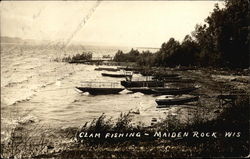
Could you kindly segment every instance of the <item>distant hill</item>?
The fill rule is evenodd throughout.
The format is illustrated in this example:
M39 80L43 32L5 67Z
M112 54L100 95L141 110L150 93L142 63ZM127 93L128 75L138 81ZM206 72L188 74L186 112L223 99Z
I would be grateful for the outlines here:
M17 37L11 37L5 36L1 36L1 40L0 42L3 43L8 43L23 44L42 44L50 42L48 41L37 40L31 39L24 39Z
M22 43L25 41L23 39L15 37L11 37L3 36L1 38L1 43Z
M77 42L70 44L68 47L76 48L77 47L81 49L86 50L91 52L100 53L100 56L104 55L102 54L109 55L113 55L119 50L121 50L125 52L129 52L132 48L139 50L140 52L148 50L152 52L155 52L159 50L159 48L147 47L138 47L126 46L106 45L102 43L86 43ZM61 47L63 46L63 42L58 40L51 41L47 40L40 40L28 39L24 39L17 37L1 36L0 39L1 40L0 43L3 44L9 44L28 45L44 45Z

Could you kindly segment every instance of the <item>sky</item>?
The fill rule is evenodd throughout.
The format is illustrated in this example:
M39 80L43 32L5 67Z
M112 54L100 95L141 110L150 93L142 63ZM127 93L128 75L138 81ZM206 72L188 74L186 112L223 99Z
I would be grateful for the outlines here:
M56 41L61 41L68 44L72 43L91 44L127 46L150 47L160 47L162 43L167 41L172 37L180 41L188 34L194 31L195 25L204 23L204 19L211 13L216 2L222 7L223 3L219 1L99 1L38 1L1 1L1 36L19 37L25 39L49 40Z

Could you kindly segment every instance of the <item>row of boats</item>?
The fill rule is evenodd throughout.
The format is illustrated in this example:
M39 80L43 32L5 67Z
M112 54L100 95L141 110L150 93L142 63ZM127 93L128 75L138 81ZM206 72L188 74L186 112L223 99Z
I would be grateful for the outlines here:
M150 94L167 95L173 95L186 94L191 92L199 88L194 87L192 88L171 88L153 87L145 87L121 88L102 88L84 87L75 87L79 90L83 92L89 92L89 94L94 95L98 95L113 94L117 94L122 91L126 89L129 91L136 93L139 92L145 94Z
M158 107L163 107L169 105L183 104L189 102L197 101L199 97L190 95L185 95L199 88L194 86L184 87L174 87L172 88L166 87L166 83L174 83L178 82L185 83L190 83L194 80L188 79L183 79L177 74L162 73L150 74L152 75L150 80L138 80L134 81L132 80L133 72L126 72L127 70L122 73L100 73L104 76L112 77L117 78L126 78L119 83L105 82L105 86L102 81L102 87L95 85L100 83L96 81L94 85L93 82L88 82L88 86L75 87L82 92L88 92L89 94L96 95L113 94L117 94L122 91L126 89L127 90L135 93L139 92L145 94L152 94L162 97L156 99L155 101L158 105ZM95 69L97 71L109 71L116 72L121 70L121 68L102 68L100 67ZM128 71L133 71L132 69Z

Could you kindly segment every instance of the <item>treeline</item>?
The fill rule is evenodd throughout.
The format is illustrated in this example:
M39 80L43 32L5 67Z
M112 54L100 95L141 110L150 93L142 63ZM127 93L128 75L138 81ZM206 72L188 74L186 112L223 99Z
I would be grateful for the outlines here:
M62 60L60 61L64 62L68 62L72 63L84 61L93 59L92 58L92 53L88 52L89 53L85 52L82 52L80 55L79 53L77 54L72 56L72 57L70 56L62 58Z
M217 3L212 13L205 20L206 23L202 25L196 25L195 29L190 35L186 35L183 41L180 42L171 37L167 42L162 44L161 48L155 54L148 51L144 51L141 53L137 50L132 49L129 53L124 53L119 50L113 59L118 62L135 62L139 65L150 66L169 66L171 67L179 65L184 66L211 66L218 67L241 68L245 68L249 67L249 40L250 38L248 34L249 30L249 25L250 16L248 11L249 1L247 0L225 0L225 8L219 8Z

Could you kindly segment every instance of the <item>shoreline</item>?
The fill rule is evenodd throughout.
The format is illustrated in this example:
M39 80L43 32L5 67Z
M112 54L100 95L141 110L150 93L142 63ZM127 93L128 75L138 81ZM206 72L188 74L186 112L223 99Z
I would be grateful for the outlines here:
M143 117L143 114L137 114L132 112L125 121L129 121L134 122L132 128L138 127L144 131L139 131L143 133L147 130L152 130L156 131L158 128L163 134L169 126L175 133L179 129L185 132L185 129L195 131L195 127L191 129L193 123L208 122L212 120L216 121L223 111L230 107L229 105L219 105L219 101L216 101L215 96L221 94L221 87L224 93L230 93L230 90L236 89L245 91L249 95L248 85L242 80L238 80L238 78L245 78L244 76L234 75L232 71L218 70L214 70L211 68L200 68L196 69L194 68L188 69L180 67L178 68L152 68L155 70L160 70L174 72L179 74L183 77L193 79L202 86L196 93L201 95L201 99L197 106L173 106L172 112L170 114L162 113L163 117L155 122L151 120L147 126L140 125L140 122L135 122L138 118ZM83 143L76 142L74 139L76 133L82 129L76 128L66 128L63 130L52 132L48 138L39 138L44 132L51 131L51 129L42 131L40 134L34 129L31 127L37 123L35 122L28 123L21 125L15 128L15 132L18 134L24 135L21 139L26 139L25 134L27 133L29 138L31 137L34 143L46 139L46 142L44 142L43 151L39 152L36 156L42 158L42 155L47 156L56 156L58 157L63 154L73 155L70 151L75 151L79 153L85 151L91 154L95 153L90 149L95 147L95 145L100 145L97 151L102 151L107 148L109 151L108 156L116 153L113 149L112 141L113 143L124 145L120 147L119 153L127 149L134 144L139 144L138 140L132 140L135 138L130 138L126 145L123 141L117 140L111 140L115 138L109 138L109 141L101 141L91 140L91 138L85 138L88 140L83 140ZM194 152L193 155L201 153L201 150L195 153L196 149L191 146L185 146L186 142L190 142L195 138L191 138L182 139L174 138L162 137L157 140L153 141L147 139L141 146L143 149L155 149L155 151L159 149L159 152L166 155L171 152L176 153L183 149ZM242 144L244 138L245 141L245 134L243 131L235 129L235 132L239 131L243 134L238 138L231 137L230 140L236 140ZM142 155L143 151L139 149L128 150L129 154L133 153L136 156ZM107 124L105 119L102 123L108 127L115 125L117 121ZM175 149L170 149L167 153L161 146L166 148L166 145L171 145L171 147L175 147ZM15 136L11 136L13 142L17 144L18 140L15 139ZM196 128L196 132L198 130L206 132L208 131L200 128ZM204 138L198 138L198 143L202 142ZM181 144L177 145L175 139L182 142ZM217 128L210 128L211 131L216 131ZM152 145L159 145L159 147L153 148ZM38 134L38 136L32 136L32 134ZM80 148L75 145L82 146L84 148ZM213 140L218 138L207 138ZM229 78L226 76L231 76L234 78ZM159 114L159 110L154 112ZM23 131L27 131L26 133L22 134ZM92 146L87 146L88 144L92 144ZM146 144L151 144L151 146L147 146ZM219 138L218 140L225 140ZM181 146L187 147L185 149ZM225 88L231 88L229 89L224 89Z

